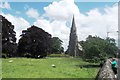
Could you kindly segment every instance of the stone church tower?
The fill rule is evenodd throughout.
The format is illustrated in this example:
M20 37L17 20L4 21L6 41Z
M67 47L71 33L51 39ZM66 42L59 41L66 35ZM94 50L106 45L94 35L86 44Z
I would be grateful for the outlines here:
M75 20L73 15L72 25L70 33L69 42L68 50L67 53L71 56L75 56L73 57L80 56L80 53L82 48L78 43L77 33L75 32L77 32L76 29Z

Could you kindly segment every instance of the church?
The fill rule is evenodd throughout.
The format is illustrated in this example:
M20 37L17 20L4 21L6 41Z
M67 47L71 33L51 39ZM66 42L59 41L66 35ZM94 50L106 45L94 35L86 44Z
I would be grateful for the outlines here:
M77 31L75 22L74 15L73 17L72 24L69 38L69 43L67 51L66 51L68 55L69 53L69 55L74 57L81 56L82 56L83 51L82 47L78 42L77 32L76 34Z

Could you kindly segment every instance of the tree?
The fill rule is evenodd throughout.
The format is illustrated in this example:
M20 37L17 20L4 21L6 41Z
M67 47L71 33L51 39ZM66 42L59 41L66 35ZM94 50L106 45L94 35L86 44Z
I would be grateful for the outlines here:
M52 53L60 53L64 52L64 48L62 46L62 42L64 42L57 37L53 37L52 40Z
M12 22L9 22L6 18L5 20L5 16L4 18L1 14L0 17L2 17L0 21L0 22L2 25L2 53L6 54L9 58L10 57L16 56L16 50L17 48L16 39L15 35L16 37L16 32L14 30L14 26L10 23Z
M106 40L106 45L105 49L106 53L111 54L113 54L115 57L117 54L117 47L115 41L115 39L111 38L108 37Z
M23 56L27 55L28 57L28 55L34 58L40 57L44 57L48 55L47 54L51 53L51 35L43 30L44 29L38 28L39 27L32 25L34 26L32 26L26 30L23 30L22 33L21 37L18 43L18 50L19 56Z
M111 38L103 39L99 37L95 36L93 36L89 35L86 40L87 41L80 41L80 43L84 50L84 59L88 59L93 60L98 59L96 60L105 59L107 57L114 56L114 53L116 53L117 49L116 45L115 40Z

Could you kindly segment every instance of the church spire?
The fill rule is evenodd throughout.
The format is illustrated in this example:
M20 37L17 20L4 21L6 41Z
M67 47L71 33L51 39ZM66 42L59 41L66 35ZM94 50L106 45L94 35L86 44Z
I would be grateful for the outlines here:
M76 57L77 53L77 39L76 28L74 16L73 16L71 30L69 40L68 53L69 55L74 56Z
M75 23L74 14L73 16L72 23L71 32L75 32L76 34L76 27Z

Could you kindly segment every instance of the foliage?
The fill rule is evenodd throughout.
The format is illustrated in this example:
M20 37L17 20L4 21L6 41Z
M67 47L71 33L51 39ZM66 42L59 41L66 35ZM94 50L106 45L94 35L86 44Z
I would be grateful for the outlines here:
M6 53L2 53L2 58L7 58L7 54Z
M118 58L120 58L120 49L118 49Z
M115 40L111 38L103 39L99 37L95 36L93 36L89 35L87 39L85 40L87 41L81 41L80 43L84 50L84 59L95 61L100 61L98 60L104 59L111 56L114 56L114 53L116 53L117 49L116 45Z
M0 15L1 19L0 17L1 21L0 19L0 24L2 24L1 28L2 26L2 53L5 53L7 55L5 56L11 57L16 56L16 50L17 48L16 39L15 35L16 37L16 32L14 31L14 27L11 22L10 22L6 19L4 19L6 18L2 16L2 15Z
M93 78L91 79L95 78L99 70L99 68L81 68L78 66L76 65L90 65L90 64L92 65L93 63L89 63L82 60L78 58L50 58L42 59L26 58L28 59L24 58L11 58L7 59L2 59L2 69L3 73L2 74L2 78L13 78L13 80L17 78L69 78L67 79L72 78L72 79L75 78ZM56 68L54 68L51 66L52 64L56 65ZM11 61L14 61L10 63L9 61L13 60Z
M69 55L65 54L52 54L48 55L48 57L69 57Z
M64 42L57 37L53 37L52 40L52 53L60 53L64 52L64 48L62 46L62 42Z
M30 53L28 54L32 56L31 57L35 58L39 57L37 56L43 57L47 56L48 53L51 53L51 35L40 28L39 28L35 26L32 26L26 30L23 30L22 33L21 37L18 44L18 50L19 56L25 56L27 52L28 53Z

